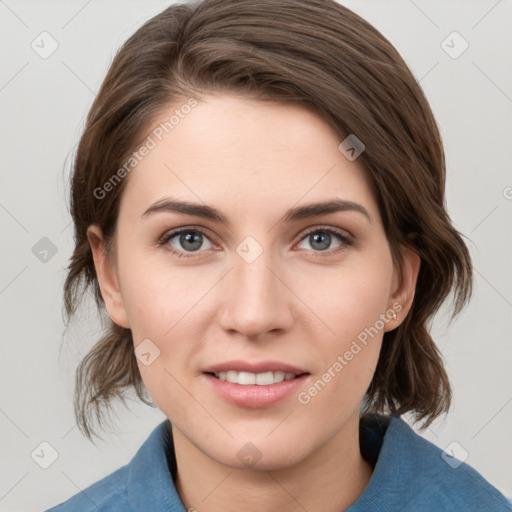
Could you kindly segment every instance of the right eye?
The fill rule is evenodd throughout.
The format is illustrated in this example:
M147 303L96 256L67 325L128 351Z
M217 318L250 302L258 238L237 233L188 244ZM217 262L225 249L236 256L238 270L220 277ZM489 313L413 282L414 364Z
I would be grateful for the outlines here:
M163 246L178 257L193 257L193 253L201 252L200 250L206 240L211 245L205 249L210 249L213 245L207 236L205 232L197 228L180 228L166 233L160 240L159 245Z

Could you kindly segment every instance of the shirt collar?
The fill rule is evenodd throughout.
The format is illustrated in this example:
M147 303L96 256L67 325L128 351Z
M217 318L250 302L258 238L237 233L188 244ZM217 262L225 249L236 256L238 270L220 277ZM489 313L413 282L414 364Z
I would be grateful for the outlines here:
M157 426L137 452L130 463L127 485L127 491L130 504L134 510L150 510L154 512L186 512L174 485L171 469L176 467L170 422L168 419ZM175 466L169 465L168 460L172 461Z

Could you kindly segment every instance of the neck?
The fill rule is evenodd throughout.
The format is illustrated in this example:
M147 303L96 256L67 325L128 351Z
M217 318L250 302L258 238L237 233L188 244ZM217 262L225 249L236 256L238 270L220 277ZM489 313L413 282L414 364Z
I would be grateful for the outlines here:
M371 478L373 468L362 458L359 447L359 417L355 416L335 436L305 459L290 467L268 471L253 469L237 469L221 464L207 456L188 440L180 431L173 427L173 436L178 470L175 482L176 489L186 509L204 512L233 512L241 510L249 512L260 512L264 510L279 510L283 512L293 512L306 510L310 512L339 512L346 509L358 499Z

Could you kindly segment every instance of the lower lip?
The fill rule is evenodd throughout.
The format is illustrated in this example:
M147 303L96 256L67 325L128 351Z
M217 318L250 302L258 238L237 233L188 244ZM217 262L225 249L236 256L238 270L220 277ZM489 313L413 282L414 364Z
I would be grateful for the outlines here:
M294 393L297 393L299 389L310 375L308 374L303 374L291 380L285 380L279 383L268 385L243 385L221 380L209 374L204 373L203 376L216 393L228 402L234 405L250 408L260 408L272 405L284 399Z

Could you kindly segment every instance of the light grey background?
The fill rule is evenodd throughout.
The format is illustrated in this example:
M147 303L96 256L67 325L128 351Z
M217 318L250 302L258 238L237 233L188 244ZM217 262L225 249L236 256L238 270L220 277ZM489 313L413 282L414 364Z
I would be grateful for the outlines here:
M63 330L61 289L72 246L72 231L67 210L66 180L71 162L69 157L77 142L88 110L116 50L143 22L168 6L169 1L50 1L0 0L0 35L1 166L0 213L2 240L2 264L0 268L1 337L1 384L0 407L1 453L0 511L41 511L62 501L128 462L155 426L166 417L158 410L133 403L131 412L119 407L115 432L105 433L105 441L93 446L76 429L72 405L74 369L98 335L99 324L94 310L86 307L62 343ZM456 440L455 454L468 453L467 462L507 496L512 496L512 383L511 379L512 273L510 269L512 204L511 142L512 126L512 4L510 0L453 1L363 0L344 2L378 28L398 48L425 90L441 129L448 161L447 204L456 227L466 236L475 264L476 286L472 303L455 322L448 326L446 314L439 314L432 328L443 354L454 390L452 411L421 434L443 449ZM59 45L56 51L45 60L30 46L34 40L39 52L51 50L51 38L39 35L46 30ZM37 245L46 236L58 251L53 255ZM52 449L40 442L48 442L59 456L46 470L36 463L51 462ZM457 59L452 56L463 48L463 41L452 34L456 30L470 45Z

